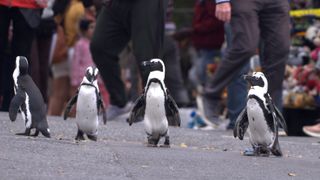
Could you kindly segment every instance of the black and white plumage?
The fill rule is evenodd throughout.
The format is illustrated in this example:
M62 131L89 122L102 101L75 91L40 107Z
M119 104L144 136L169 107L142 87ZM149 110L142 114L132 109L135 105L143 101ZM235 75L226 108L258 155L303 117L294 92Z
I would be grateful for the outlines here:
M101 97L97 81L98 69L90 66L87 69L79 88L75 95L71 98L67 104L66 109L64 113L64 119L66 120L69 113L73 105L77 102L76 115L76 120L78 131L75 140L85 140L84 135L85 133L90 140L96 141L97 139L99 121L99 113L101 107L103 118L104 125L106 122L106 115L105 111L104 104Z
M265 76L262 72L254 72L252 76L246 74L245 78L251 85L248 95L247 105L237 118L234 130L234 137L238 137L241 141L242 140L247 129L249 129L249 139L251 144L253 148L253 151L247 151L243 154L248 155L263 155L268 156L270 152L276 156L283 156L279 145L278 134L278 127L282 126L287 133L287 128L286 123L281 113L274 104L268 92L268 84L267 80Z
M14 87L15 96L11 100L9 108L9 117L11 121L15 121L18 113L19 109L23 118L25 122L26 129L24 133L17 133L17 135L24 135L29 136L31 132L31 129L35 129L35 134L31 136L38 136L39 132L40 132L46 137L50 138L50 132L47 120L46 113L46 105L43 99L42 95L40 91L28 73L28 62L26 57L20 56L16 56L16 65L15 69L13 73Z
M142 62L142 70L149 72L148 79L142 95L139 96L135 103L128 120L129 125L132 125L132 123L137 122L144 120L145 130L148 136L148 146L156 147L161 137L165 137L164 147L170 147L169 132L168 125L173 126L180 126L180 122L181 122L178 108L174 100L170 94L164 83L165 73L165 67L163 61L159 59L151 59L153 60Z

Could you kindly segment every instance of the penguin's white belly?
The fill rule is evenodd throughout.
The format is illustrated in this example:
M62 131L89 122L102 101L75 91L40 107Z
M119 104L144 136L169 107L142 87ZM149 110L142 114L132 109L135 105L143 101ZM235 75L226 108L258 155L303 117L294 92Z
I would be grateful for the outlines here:
M154 136L164 135L167 132L168 128L168 122L166 116L164 102L165 104L165 100L164 93L160 86L159 87L155 87L152 85L156 83L152 83L149 87L148 91L146 95L146 103L145 114L144 119L145 129L148 134L152 134Z
M84 86L83 85L80 89L78 96L77 104L76 117L76 121L79 129L88 134L96 134L98 126L98 120L97 99L95 89L94 87Z
M247 103L247 112L249 123L249 134L250 142L254 145L262 145L269 146L273 141L273 133L270 131L264 116L263 111L259 105L259 103L254 99L249 99Z
M23 111L23 109L21 107L19 108L21 112L22 117L24 121L25 126L26 128L30 128L32 124L32 115L30 109L30 104L29 106L30 102L29 95L25 92L24 91L26 98L24 103L26 110L27 111Z

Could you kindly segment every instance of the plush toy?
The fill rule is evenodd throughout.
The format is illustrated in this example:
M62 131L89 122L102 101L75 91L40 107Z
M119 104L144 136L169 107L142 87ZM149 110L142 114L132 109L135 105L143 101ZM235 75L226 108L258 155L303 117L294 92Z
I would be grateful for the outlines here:
M315 48L315 49L312 50L311 54L311 58L315 61L317 61L318 60L320 56L319 57L320 47L320 21L315 21L315 23L307 29L305 36L305 38L314 44Z
M302 66L287 67L287 72L285 84L284 97L284 102L285 106L293 107L296 108L300 108L311 107L315 106L315 98L319 96L320 92L320 80L318 71L315 71L314 65L315 64L312 63Z

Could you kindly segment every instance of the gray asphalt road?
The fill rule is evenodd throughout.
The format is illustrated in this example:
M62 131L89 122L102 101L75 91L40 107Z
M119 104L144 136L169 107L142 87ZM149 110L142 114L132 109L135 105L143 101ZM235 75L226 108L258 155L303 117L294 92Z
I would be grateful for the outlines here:
M250 146L247 138L243 141L232 138L232 131L202 131L183 128L170 128L172 148L150 148L145 146L146 136L143 129L143 124L135 124L130 127L122 120L108 122L107 126L101 125L99 129L98 143L89 141L77 143L73 140L76 134L76 125L73 119L64 121L59 117L48 117L52 138L48 139L41 135L37 138L20 136L15 135L15 133L24 131L24 126L20 115L15 123L10 122L7 113L0 113L0 179L119 179L123 180L130 179L190 179L194 180L213 179L302 179L320 179L320 139L305 137L280 137L280 144L285 156L281 158L271 157L245 157L241 155L241 151Z

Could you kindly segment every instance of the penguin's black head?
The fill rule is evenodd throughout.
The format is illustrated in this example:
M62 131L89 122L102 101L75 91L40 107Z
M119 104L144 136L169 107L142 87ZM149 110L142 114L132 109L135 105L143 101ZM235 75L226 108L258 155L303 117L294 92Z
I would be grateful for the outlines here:
M266 83L267 83L266 80L266 79L263 73L261 72L254 72L252 76L250 75L244 75L244 79L248 81L252 87L253 86L265 87Z
M164 72L163 62L159 59L153 59L150 61L143 61L141 64L141 69L144 71L149 73L153 71L159 71Z
M93 83L97 78L98 72L99 72L97 68L95 67L89 66L86 70L86 71L85 75L84 80L88 82L86 83Z
M158 74L156 78L161 79L163 80L165 75L165 67L163 61L160 59L152 59L149 61L143 61L141 64L141 70L144 83L145 82L146 82L148 78L149 80L149 76L151 72L154 72Z
M28 73L28 61L26 57L22 56L17 56L16 59L16 68L19 68L19 71L20 75L23 75Z

